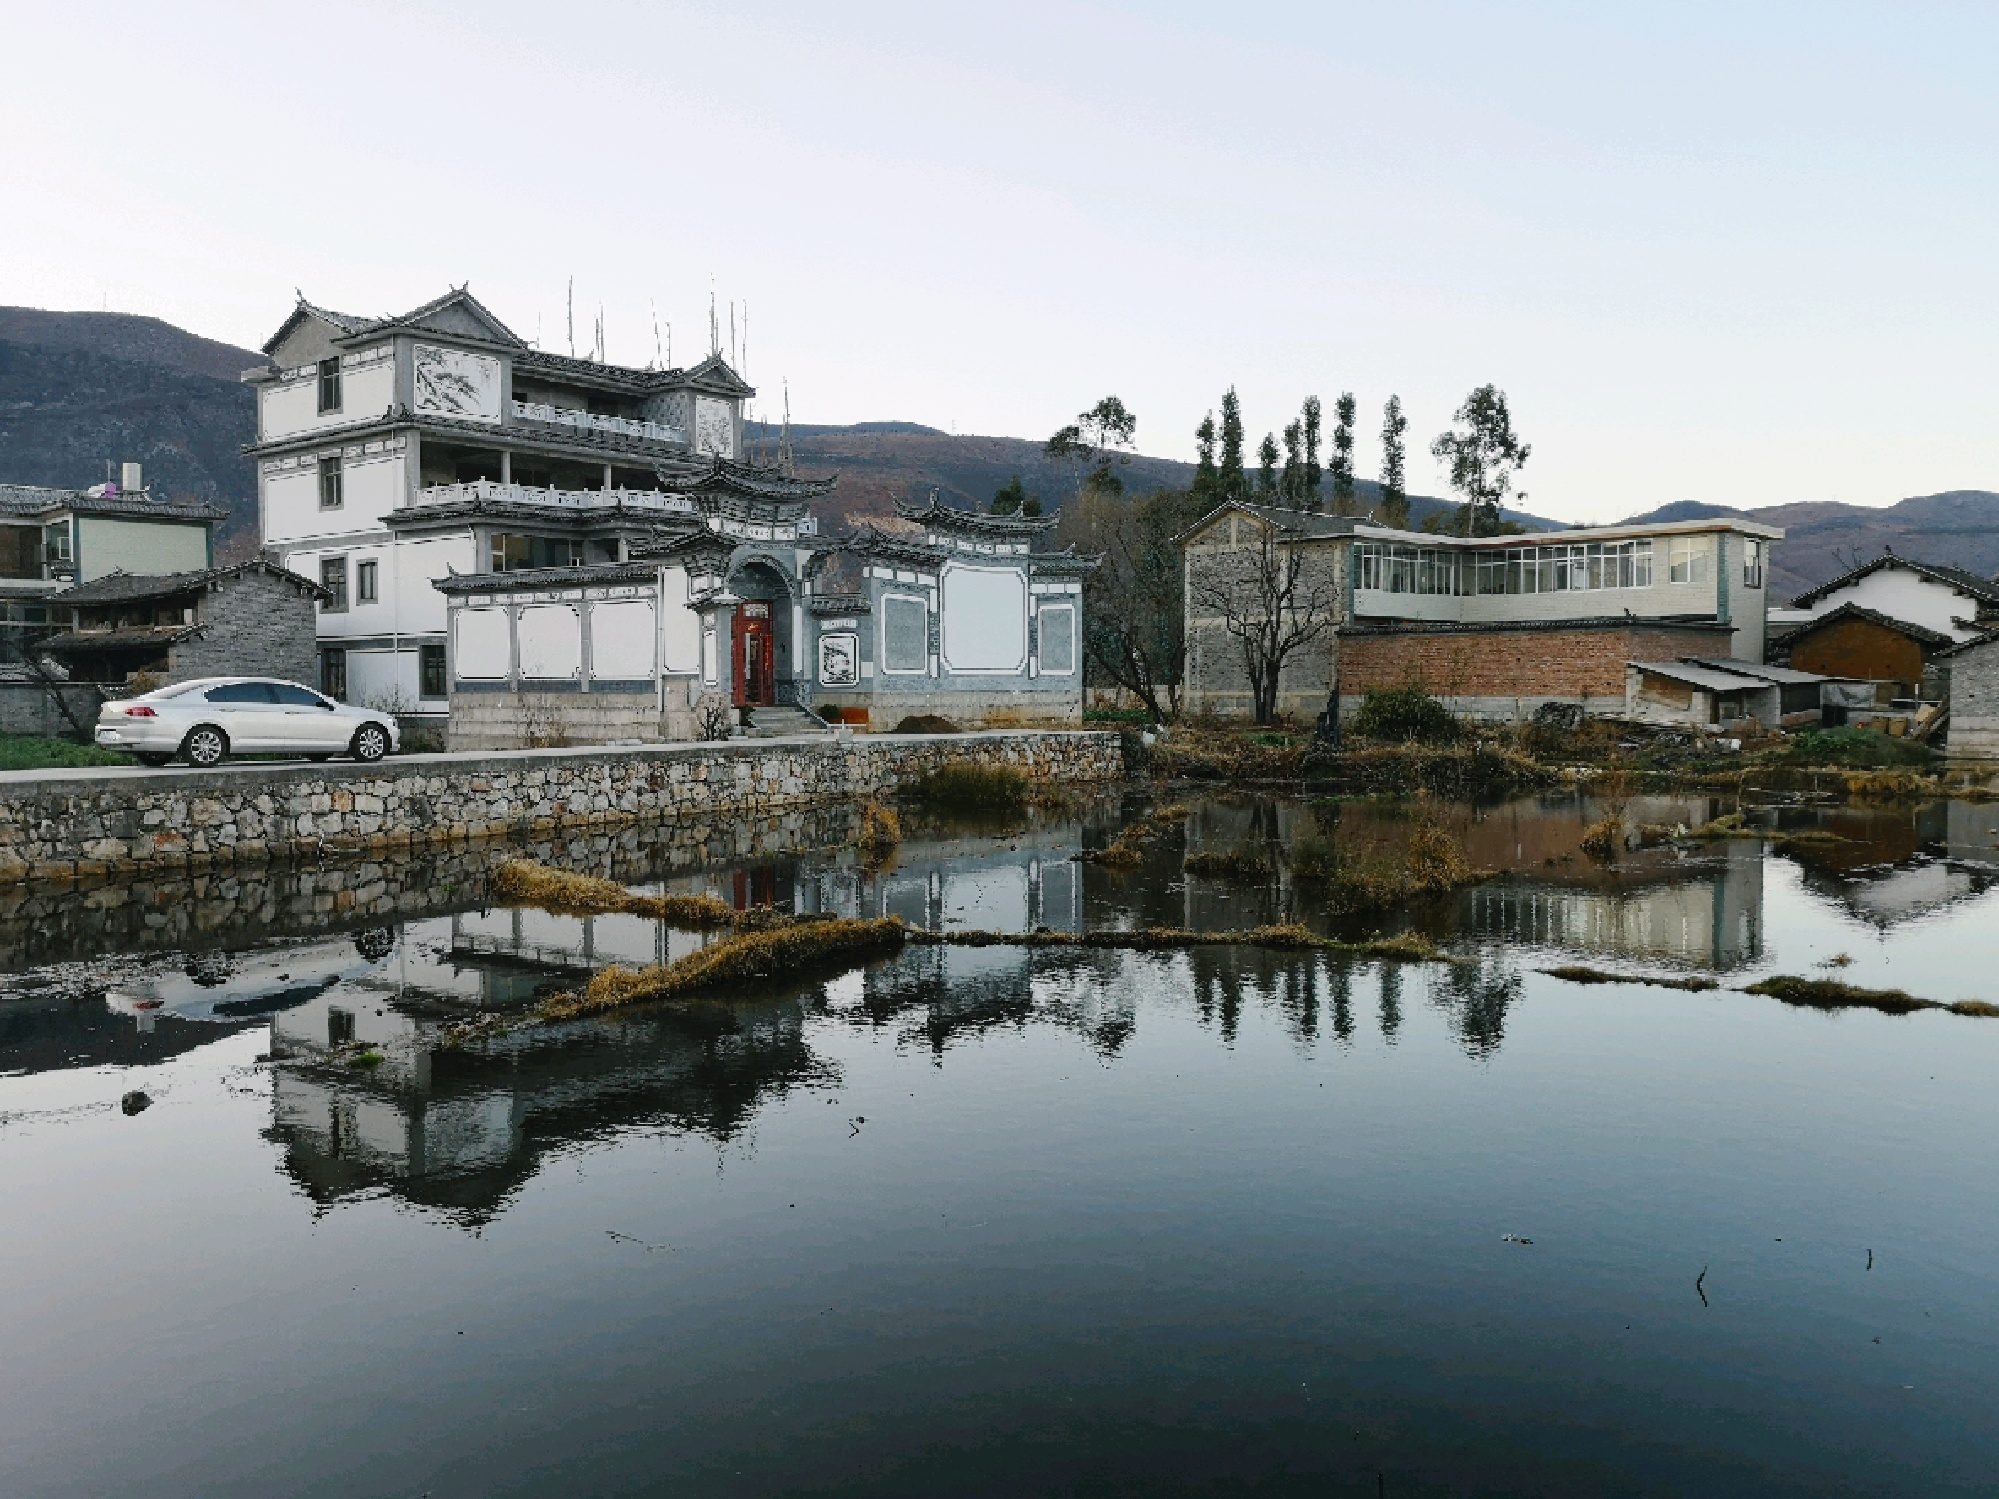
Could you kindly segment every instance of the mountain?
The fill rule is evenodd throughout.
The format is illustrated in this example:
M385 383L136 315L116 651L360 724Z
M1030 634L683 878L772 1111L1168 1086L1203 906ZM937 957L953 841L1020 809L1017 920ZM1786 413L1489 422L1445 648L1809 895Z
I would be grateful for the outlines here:
M1911 558L1960 568L1985 576L1999 575L1999 493L1981 490L1957 490L1908 498L1888 507L1867 507L1837 502L1801 502L1746 510L1683 501L1632 517L1632 523L1663 522L1719 516L1735 516L1785 529L1785 540L1771 549L1771 602L1787 603L1792 597L1878 556L1888 548Z
M170 496L209 500L231 511L223 538L255 532L255 470L239 450L255 436L255 396L236 376L262 360L258 354L184 332L156 318L104 313L64 312L0 307L0 482L84 487L105 481L108 463L141 462L150 486Z

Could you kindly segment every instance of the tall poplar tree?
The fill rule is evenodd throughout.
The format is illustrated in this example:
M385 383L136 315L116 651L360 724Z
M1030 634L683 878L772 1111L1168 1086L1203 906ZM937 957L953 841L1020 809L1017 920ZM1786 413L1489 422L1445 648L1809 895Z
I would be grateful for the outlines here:
M1211 506L1219 497L1220 481L1216 463L1216 429L1212 411L1206 414L1196 430L1198 460L1191 490L1193 497L1204 506Z
M1267 432L1259 447L1259 469L1256 488L1259 498L1269 499L1278 496L1278 477L1277 468L1279 452L1274 435Z
M1334 514L1344 516L1356 514L1358 510L1354 472L1354 428L1356 405L1354 396L1349 392L1340 394L1335 404L1336 420L1332 436L1332 450L1329 467L1333 483L1332 509Z
M1244 460L1244 432L1239 400L1232 386L1225 394L1222 401L1221 445L1218 469L1221 499L1241 499L1247 497L1248 491Z
M1302 412L1304 455L1305 508L1317 513L1322 507L1323 501L1320 491L1323 475L1320 459L1322 410L1319 398L1315 395L1306 397Z
M1283 436L1284 456L1280 487L1284 503L1288 508L1299 510L1304 508L1305 494L1301 420L1295 419L1285 427Z
M1406 529L1411 519L1405 481L1405 455L1404 436L1408 424L1397 395L1391 395L1385 406L1381 432L1382 456L1379 483L1381 493L1380 518L1387 525Z

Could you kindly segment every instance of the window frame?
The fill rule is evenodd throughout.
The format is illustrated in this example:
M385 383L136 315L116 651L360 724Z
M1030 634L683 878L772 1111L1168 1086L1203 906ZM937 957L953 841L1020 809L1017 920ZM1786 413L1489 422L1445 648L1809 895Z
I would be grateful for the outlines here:
M418 649L418 663L419 669L418 692L419 699L432 701L449 698L449 676L447 651L444 643L420 643ZM431 679L430 671L435 662L437 691L428 691Z
M344 485L343 456L337 453L332 455L322 455L317 460L319 510L324 511L344 509Z
M378 559L367 558L356 561L354 568L354 593L353 602L356 606L379 603L379 568Z
M345 703L348 683L347 668L347 651L345 647L330 646L320 649L320 693L336 703Z
M320 584L333 595L332 599L320 605L321 614L344 614L350 610L349 570L347 553L320 557ZM329 576L336 568L338 573L337 580Z
M319 360L316 365L317 399L317 410L319 414L337 413L342 409L343 395L340 360L337 355L331 358Z
M1765 562L1764 543L1760 538L1745 537L1742 570L1742 586L1747 589L1761 589L1764 585Z

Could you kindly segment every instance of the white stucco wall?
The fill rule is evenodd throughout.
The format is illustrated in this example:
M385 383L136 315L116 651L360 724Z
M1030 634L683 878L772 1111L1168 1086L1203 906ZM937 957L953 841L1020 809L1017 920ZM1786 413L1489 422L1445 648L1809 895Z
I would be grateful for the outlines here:
M338 410L319 413L317 365L305 365L287 371L278 382L259 387L259 432L265 442L379 418L394 401L395 363L388 345L381 348L342 355L342 399Z
M1815 618L1849 603L1947 634L1961 642L1980 632L1956 622L1973 616L1976 604L1955 590L1900 567L1888 566L1826 595L1810 607Z

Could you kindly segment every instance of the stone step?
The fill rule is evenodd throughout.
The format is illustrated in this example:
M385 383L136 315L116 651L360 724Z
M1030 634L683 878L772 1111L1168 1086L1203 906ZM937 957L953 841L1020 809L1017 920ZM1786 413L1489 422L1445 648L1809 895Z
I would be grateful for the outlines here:
M772 737L802 735L830 736L831 730L815 716L795 706L789 705L757 707L750 712L747 732L750 737Z

